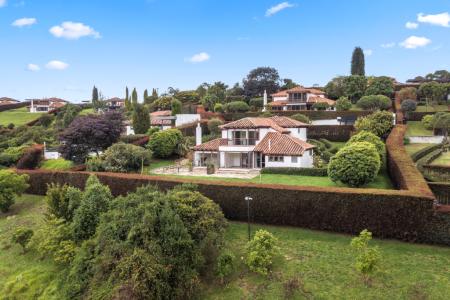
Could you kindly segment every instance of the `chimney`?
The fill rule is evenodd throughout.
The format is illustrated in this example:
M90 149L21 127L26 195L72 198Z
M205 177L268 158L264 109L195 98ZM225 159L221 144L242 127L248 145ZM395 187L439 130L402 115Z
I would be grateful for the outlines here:
M266 107L268 103L267 102L267 93L265 89L264 92L263 103L263 107L262 111L264 112L266 111Z
M202 144L202 129L200 123L200 121L197 125L196 130L196 146Z

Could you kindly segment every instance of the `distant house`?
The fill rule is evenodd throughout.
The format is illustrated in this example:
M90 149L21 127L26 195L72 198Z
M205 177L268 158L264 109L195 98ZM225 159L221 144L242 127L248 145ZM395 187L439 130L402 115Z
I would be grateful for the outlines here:
M164 130L189 124L200 121L200 114L178 114L172 117L172 112L169 110L165 110L163 111L158 111L150 113L150 127L154 128L155 127L159 128L160 130ZM134 134L134 130L130 121L126 126L126 134L130 135Z
M68 103L68 101L58 98L46 98L44 99L33 99L27 100L30 102L29 109L30 112L33 113L49 112L51 111L62 107Z
M315 88L307 88L300 86L294 88L283 91L281 91L271 95L273 100L267 105L274 111L288 111L295 110L293 111L302 110L313 110L313 105L316 103L325 103L329 106L326 110L335 110L335 101L330 99L326 98L324 92Z
M307 132L309 125L292 119L287 117L274 116L269 118L245 118L221 126L222 133L222 137L205 143L200 144L201 138L201 127L198 125L196 138L197 144L194 148L194 165L197 167L204 167L208 164L214 164L219 171L222 169L261 169L267 167L278 167L309 168L313 168L313 150L314 146L306 142Z
M106 108L109 110L115 110L120 109L125 107L125 99L117 98L119 97L115 97L113 98L112 98L105 100Z
M1 97L0 100L0 105L11 104L19 103L20 101L7 97Z

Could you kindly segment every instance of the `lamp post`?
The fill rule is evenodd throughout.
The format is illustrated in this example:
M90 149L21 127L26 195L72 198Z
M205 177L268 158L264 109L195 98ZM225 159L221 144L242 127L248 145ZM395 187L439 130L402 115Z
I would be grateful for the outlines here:
M254 200L253 199L252 197L248 196L247 196L244 198L247 203L247 207L248 223L248 239L250 242L251 237L250 222L250 201Z

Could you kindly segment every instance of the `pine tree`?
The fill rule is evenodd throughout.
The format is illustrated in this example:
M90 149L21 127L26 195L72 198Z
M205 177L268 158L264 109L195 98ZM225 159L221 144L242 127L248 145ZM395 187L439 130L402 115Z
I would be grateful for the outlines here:
M132 101L132 105L133 107L137 106L138 102L138 98L136 88L134 88L132 92L132 97L131 95Z
M92 92L92 105L95 110L98 110L99 106L99 95L97 87L94 85Z
M145 134L148 130L150 126L150 117L148 109L143 105L141 104L137 104L133 106L134 108L132 118L134 133L137 134Z
M144 102L145 104L145 102L148 97L148 91L149 90L145 89L143 97Z
M360 47L356 47L353 52L352 56L351 67L351 75L358 75L365 76L365 60L363 51Z
M125 99L125 106L128 111L131 107L131 105L129 97L129 91L127 86L126 89L125 94L126 92Z

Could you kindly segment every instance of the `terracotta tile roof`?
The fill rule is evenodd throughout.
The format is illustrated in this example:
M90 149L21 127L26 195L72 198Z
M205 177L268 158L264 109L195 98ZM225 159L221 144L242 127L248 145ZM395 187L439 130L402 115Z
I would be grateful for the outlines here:
M274 116L269 118L272 120L278 125L284 128L298 128L309 127L309 124L304 123L293 119L288 117L282 116Z
M115 97L105 100L105 102L124 102L125 100L126 99L122 99L118 97Z
M279 132L288 133L289 131L280 126L274 121L270 118L254 117L256 118L248 117L247 117L221 126L222 129L246 129L267 128L271 128Z
M326 98L316 96L318 97L309 97L307 102L310 103L326 103L330 105L330 106L334 106L336 102L336 101Z
M283 106L287 104L289 102L287 101L274 101L267 104L270 106Z
M227 139L219 138L218 138L199 145L193 147L194 151L219 151L219 147L222 146L224 146L228 144Z
M325 94L324 92L316 88L306 88L302 86L298 86L284 91L280 91L276 93L271 95L273 97L279 97L288 96L288 94L295 93L308 93L320 95Z
M299 139L286 134L282 134L277 132L268 132L262 140L254 149L255 152L260 152L266 155L302 155L306 150L314 148L314 146L306 142Z
M170 116L172 115L172 112L169 110L165 110L163 111L157 111L150 113L150 116L153 117Z
M286 91L280 91L278 92L270 95L273 97L287 97L288 95Z
M20 101L17 100L12 98L6 97L1 97L0 99L0 103L16 103Z

